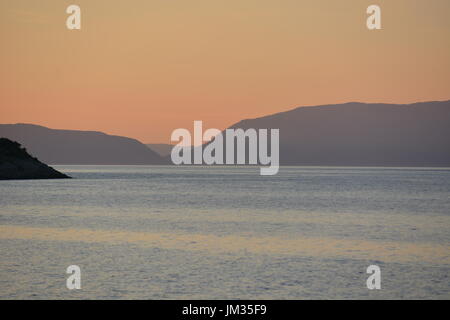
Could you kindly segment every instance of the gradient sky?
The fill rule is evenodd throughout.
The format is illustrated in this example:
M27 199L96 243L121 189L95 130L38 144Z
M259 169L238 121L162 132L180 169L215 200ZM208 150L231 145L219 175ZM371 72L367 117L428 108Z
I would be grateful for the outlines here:
M53 128L93 130L136 138L143 142L169 143L172 130L179 128L192 128L193 120L203 120L205 127L224 128L242 119L261 116L302 106L355 101L397 103L450 99L450 1L446 0L231 0L101 0L41 1L0 0L0 123L35 123ZM366 7L376 3L382 7L382 31L369 31L366 27ZM66 8L71 4L80 5L82 12L82 29L74 32L66 28Z

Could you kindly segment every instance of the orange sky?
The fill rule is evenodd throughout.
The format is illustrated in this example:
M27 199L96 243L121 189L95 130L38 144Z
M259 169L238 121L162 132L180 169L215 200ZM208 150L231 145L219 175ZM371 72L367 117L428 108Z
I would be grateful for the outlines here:
M26 1L22 0L0 0L0 123L35 123L53 128L94 130L136 138L143 142L169 143L171 131L179 127L192 128L193 120L203 120L205 126L222 129L242 119L266 115L300 106L354 101L407 103L417 101L450 99L450 0L278 0L117 0ZM366 27L366 7L376 3L382 7L382 31L369 31ZM66 28L66 6L78 4L82 11L82 29L74 32Z

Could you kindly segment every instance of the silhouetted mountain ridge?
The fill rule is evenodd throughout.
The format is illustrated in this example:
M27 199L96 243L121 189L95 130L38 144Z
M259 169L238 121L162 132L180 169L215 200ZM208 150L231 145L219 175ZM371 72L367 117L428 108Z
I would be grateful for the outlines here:
M42 126L30 124L2 124L0 127L0 136L6 137L18 141L26 147L32 153L47 163L58 164L88 164L121 165L136 165L165 164L164 160L156 153L135 139L119 136L110 135L96 131L89 131L67 130L50 129Z
M446 167L450 166L450 101L434 101L404 105L380 103L366 103L354 102L332 105L300 107L286 111L252 119L244 119L229 128L280 129L280 161L282 165L349 166L431 166ZM57 130L29 124L0 125L0 136L4 136L20 142L35 155L47 163L62 164L170 164L170 156L162 157L145 145L134 139L109 135L96 131Z
M234 124L230 128L254 129L273 128L280 128L280 160L283 165L324 165L365 166L450 166L450 101L434 101L417 103L406 105L384 104L375 104L352 102L343 104L305 107L300 107L287 111L253 119L247 119Z

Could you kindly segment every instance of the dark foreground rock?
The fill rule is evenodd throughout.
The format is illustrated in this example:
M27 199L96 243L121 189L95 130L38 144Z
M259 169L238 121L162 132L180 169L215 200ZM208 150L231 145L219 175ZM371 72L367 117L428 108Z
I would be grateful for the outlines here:
M0 138L0 180L21 179L53 179L70 178L70 177L56 170L41 162L37 159L28 154L26 150L18 143L5 138Z

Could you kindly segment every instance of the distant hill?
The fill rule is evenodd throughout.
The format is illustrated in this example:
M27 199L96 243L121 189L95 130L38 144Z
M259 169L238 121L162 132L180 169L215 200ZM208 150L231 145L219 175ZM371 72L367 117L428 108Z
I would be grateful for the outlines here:
M26 150L18 143L5 138L0 138L0 180L21 179L52 179L71 178L68 176L59 172L36 159L28 154Z
M254 119L242 120L230 128L280 129L280 161L282 165L349 166L427 166L450 167L450 101L417 103L408 105L351 103L310 107L301 107L288 111ZM34 155L48 163L57 164L171 164L169 145L145 145L134 139L90 131L56 130L29 124L15 124L13 125L0 125L0 137L7 137L20 142ZM157 154L152 147L162 155Z
M280 165L342 166L411 166L450 167L450 101L417 103L408 105L352 103L307 107L299 107L292 110L254 119L243 120L231 126L232 129L240 128L245 130L250 128L261 129L279 129L280 139ZM224 146L227 138L223 134ZM166 161L171 161L169 154ZM224 149L224 160L227 153Z
M41 126L29 124L0 124L0 137L5 137L17 141L27 148L32 154L47 163L54 164L81 164L126 165L139 165L164 164L165 162L159 155L137 140L125 137L109 135L101 132L91 131L61 130L51 129Z
M407 105L351 103L310 107L300 107L293 110L259 118L244 120L232 126L232 128L280 128L280 161L281 165L351 166L450 166L450 100L440 102L426 102Z
M173 146L174 145L166 144L146 144L146 146L157 153L162 157L165 157L170 156Z

